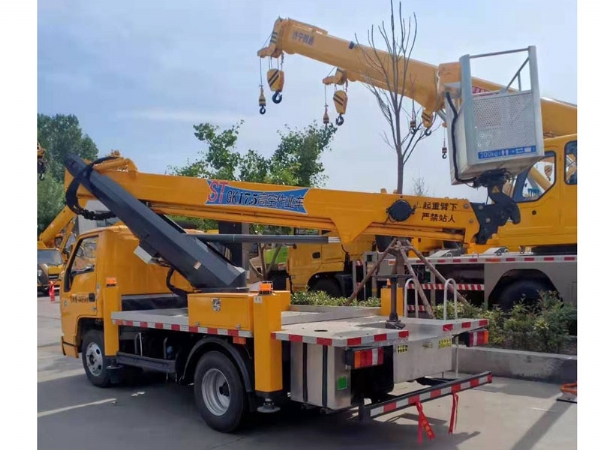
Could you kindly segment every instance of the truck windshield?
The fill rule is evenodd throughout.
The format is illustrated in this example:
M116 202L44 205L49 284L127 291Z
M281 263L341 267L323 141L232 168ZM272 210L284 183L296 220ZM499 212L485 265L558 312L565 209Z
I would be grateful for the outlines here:
M63 263L62 259L58 250L38 250L37 256L37 260L38 264L45 264L51 266L57 266Z

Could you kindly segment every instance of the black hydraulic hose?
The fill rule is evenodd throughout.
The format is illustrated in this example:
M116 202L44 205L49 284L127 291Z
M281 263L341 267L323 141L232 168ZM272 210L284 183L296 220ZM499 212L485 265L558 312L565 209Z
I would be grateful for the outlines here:
M112 212L108 211L100 213L88 210L80 206L77 196L77 191L81 183L84 178L89 178L94 166L105 161L116 159L114 156L108 156L106 157L100 158L89 164L84 169L74 176L72 181L67 189L65 196L67 205L75 214L80 215L89 220L103 220L117 217Z
M171 283L171 279L173 274L175 270L172 266L168 272L166 280L166 284L169 290L174 294L187 301L188 292L182 289L180 289L176 287Z
M458 174L458 169L456 155L457 148L456 150L455 130L455 126L458 116L457 110L455 108L451 99L449 92L446 92L446 98L453 112L454 117L453 117L451 125L452 155L454 171L456 179L460 182L466 184L469 182L472 182L476 180L476 178L472 178L467 180L461 179Z

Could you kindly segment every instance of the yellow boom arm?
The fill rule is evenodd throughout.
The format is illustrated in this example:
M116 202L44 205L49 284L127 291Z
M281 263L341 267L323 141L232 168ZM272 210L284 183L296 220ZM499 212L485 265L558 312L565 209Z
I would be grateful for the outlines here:
M65 206L57 215L54 219L38 237L38 249L49 248L56 248L55 241L60 232L68 226L59 249L63 251L68 240L72 232L74 223L73 219L77 216L68 206ZM133 170L138 170L131 160L125 158L121 158L117 151L114 151L109 155L116 158L103 163L103 170L112 169L121 170L129 167ZM43 153L44 149L38 144L38 159L39 161L40 149ZM81 206L85 207L87 199L81 202Z
M43 248L56 248L55 241L57 236L77 215L66 206L65 206L43 232L38 236L38 249Z
M360 47L355 43L329 35L326 30L291 19L278 19L275 23L269 45L258 51L258 56L262 58L269 57L278 58L284 54L298 54L337 67L338 71L334 76L325 78L323 82L327 84L342 84L348 81L358 81L391 91L399 91L405 86L404 95L414 100L422 106L424 111L424 124L433 117L433 113L440 111L444 107L443 99L438 93L438 84L459 80L460 69L458 63L443 64L439 66L428 64L411 58L406 66L403 60L399 62L398 87L389 85L384 73L391 73L390 68L393 61L389 53L366 46ZM542 113L544 134L558 136L577 133L577 106L551 99L542 98ZM503 86L473 77L473 89L479 92L500 90Z
M476 214L470 202L465 199L433 198L343 191L204 179L176 176L141 173L131 167L127 170L106 169L106 165L117 166L116 160L98 164L95 169L114 181L157 213L162 214L204 218L224 221L253 223L336 231L343 243L351 242L363 233L377 235L429 238L466 243L474 242L479 231L481 222L489 223ZM95 197L80 186L76 197L86 201ZM73 178L67 171L64 185L69 186Z

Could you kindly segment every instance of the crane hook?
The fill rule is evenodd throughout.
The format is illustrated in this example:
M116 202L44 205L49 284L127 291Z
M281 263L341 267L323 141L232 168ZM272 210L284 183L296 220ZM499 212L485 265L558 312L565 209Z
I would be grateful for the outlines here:
M282 96L281 91L277 91L273 94L272 99L272 101L276 104L277 104L281 103L282 99Z
M336 124L339 126L343 125L344 121L344 119L342 115L340 114L336 119Z
M323 123L324 125L328 125L330 122L329 116L328 113L328 108L326 104L325 109L325 111L323 117Z
M266 110L265 105L266 107L266 100L264 95L264 91L262 85L260 86L259 105L260 109L259 110L260 114L263 115L265 114Z

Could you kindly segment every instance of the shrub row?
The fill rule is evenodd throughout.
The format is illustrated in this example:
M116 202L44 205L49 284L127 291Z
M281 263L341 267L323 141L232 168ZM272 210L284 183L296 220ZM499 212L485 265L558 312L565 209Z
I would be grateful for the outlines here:
M496 307L488 310L476 306L459 303L457 307L457 317L462 318L480 318L489 320L489 345L493 347L552 353L561 353L570 339L569 332L571 325L577 321L577 311L574 306L563 304L555 293L542 293L537 304L533 305L517 304L508 314ZM300 305L341 306L342 305L376 307L380 307L380 300L376 298L371 298L365 301L354 301L348 305L346 298L332 298L322 292L299 292L292 295L292 303ZM436 319L443 319L443 305L437 305L433 308ZM454 318L454 305L450 302L447 306L447 318Z

